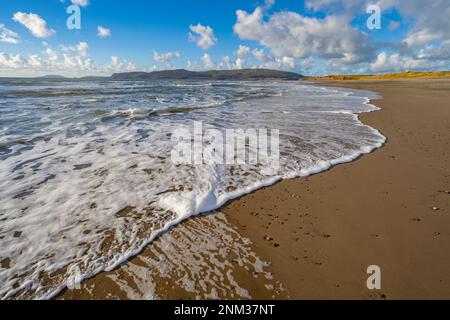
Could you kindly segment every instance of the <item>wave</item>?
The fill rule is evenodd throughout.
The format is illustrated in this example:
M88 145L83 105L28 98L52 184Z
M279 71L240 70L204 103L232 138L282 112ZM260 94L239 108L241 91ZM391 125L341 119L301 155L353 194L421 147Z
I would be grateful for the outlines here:
M42 111L50 121L46 130L50 136L35 140L25 134L23 140L31 141L25 151L20 144L7 144L9 152L0 163L0 259L9 267L0 269L0 297L4 299L25 298L50 298L69 285L91 277L100 272L111 270L138 253L160 235L173 226L195 215L221 207L230 200L281 180L306 176L327 170L337 164L351 161L382 146L386 138L375 129L361 123L357 114L379 110L369 102L375 96L369 93L343 89L331 89L283 82L210 85L206 94L201 86L195 97L206 105L217 97L223 98L210 107L181 106L158 109L148 106L114 108L105 102L103 108L93 107L64 109L63 115L57 108ZM227 129L242 129L255 128L280 129L280 171L268 174L257 165L175 165L170 160L173 143L170 135L179 126L190 128L193 121L203 121L204 128ZM37 111L27 105L19 105L16 116L24 117ZM164 98L181 101L182 93L167 89ZM126 121L97 121L106 117L118 118ZM129 93L130 100L144 101L134 93ZM49 104L68 102L49 100Z

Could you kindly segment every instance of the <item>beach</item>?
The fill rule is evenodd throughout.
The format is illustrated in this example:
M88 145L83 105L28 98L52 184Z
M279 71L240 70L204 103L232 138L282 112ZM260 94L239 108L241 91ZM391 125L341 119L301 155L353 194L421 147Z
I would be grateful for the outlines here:
M174 316L257 315L277 316L298 311L307 301L397 301L450 300L450 0L431 0L427 7L418 1L381 1L305 0L300 4L274 0L214 2L214 7L177 0L152 3L147 1L109 2L99 0L41 1L39 5L21 0L17 3L5 1L0 12L0 301L34 300L119 300L152 302L152 313L161 311Z
M282 180L308 176L328 169L336 164L349 162L382 146L387 139L379 131L361 122L357 114L380 110L370 103L377 95L368 91L316 86L296 81L90 81L31 79L21 82L4 80L1 90L6 99L2 104L4 126L0 144L0 215L3 223L0 232L0 299L48 299L103 273L120 288L119 295L109 290L107 298L126 297L131 299L192 297L198 299L253 298L261 294L273 299L286 291L269 267L271 263L254 252L249 238L244 236L219 212L231 201ZM188 294L176 294L171 281ZM248 286L255 281L261 287L257 290ZM202 214L202 219L190 219Z
M274 272L287 287L292 299L450 299L450 215L449 208L450 170L448 165L450 158L450 79L424 79L419 80L353 81L323 82L319 84L369 90L379 93L384 98L373 102L381 111L359 115L362 121L381 131L389 140L384 147L351 163L337 166L328 171L303 179L287 180L234 202L224 210L231 221L237 226L247 225L239 230L254 242L256 252L272 261ZM370 264L380 266L382 273L382 289L371 291L366 288L367 268ZM266 236L275 239L268 242Z
M230 299L444 299L450 298L450 269L449 158L450 128L449 79L418 79L412 80L340 81L320 82L320 86L333 86L367 90L378 93L383 98L372 101L381 111L360 114L360 121L379 130L388 140L383 147L352 162L335 166L329 170L309 177L285 180L232 201L218 212L187 220L160 237L140 254L114 270L102 273L83 283L81 289L67 290L57 297L61 299L105 299L128 298L146 298L173 299L219 298ZM367 289L367 267L377 265L381 270L381 290ZM151 292L151 296L143 296L141 292Z

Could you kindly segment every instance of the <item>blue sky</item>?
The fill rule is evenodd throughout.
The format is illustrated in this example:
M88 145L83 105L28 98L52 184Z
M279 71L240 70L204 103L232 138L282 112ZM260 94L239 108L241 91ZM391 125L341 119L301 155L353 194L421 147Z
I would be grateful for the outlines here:
M53 73L76 76L96 74L105 75L113 72L158 70L173 68L185 68L193 70L251 68L260 67L290 70L306 74L355 73L376 73L409 70L439 70L450 69L450 2L446 0L416 1L380 0L376 1L308 0L304 1L276 0L215 0L118 1L96 0L54 0L38 1L15 0L0 3L0 76L31 76ZM68 30L66 8L74 4L78 5L81 11L81 30ZM374 4L381 10L381 28L372 30L367 27L367 7Z

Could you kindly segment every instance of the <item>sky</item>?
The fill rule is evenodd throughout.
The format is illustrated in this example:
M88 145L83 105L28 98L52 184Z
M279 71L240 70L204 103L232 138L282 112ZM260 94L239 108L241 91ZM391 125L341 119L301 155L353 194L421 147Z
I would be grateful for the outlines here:
M204 70L217 69L268 68L297 72L305 75L358 74L450 69L450 0L295 0L168 0L162 1L120 0L16 0L0 2L0 76L36 76L55 74L68 76L109 75L116 72L145 71L172 69Z

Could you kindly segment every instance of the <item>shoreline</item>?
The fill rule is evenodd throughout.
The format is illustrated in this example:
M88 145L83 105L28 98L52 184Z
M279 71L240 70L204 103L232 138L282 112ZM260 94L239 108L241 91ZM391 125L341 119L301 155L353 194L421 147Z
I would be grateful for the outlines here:
M448 125L445 120L450 114L448 107L450 98L444 92L450 88L449 80L435 80L319 81L320 85L369 90L380 94L384 98L375 100L374 104L382 109L377 112L359 114L363 123L379 130L388 140L383 147L352 162L338 165L327 171L309 177L291 180L284 180L275 185L238 200L228 206L224 211L230 222L239 227L240 232L254 242L256 253L273 262L275 273L286 286L291 299L445 299L450 297L450 278L447 272L450 268L450 221L447 195L449 175L445 165L449 155L442 151L448 149ZM366 286L367 266L380 265L382 272L382 290L369 291ZM431 160L434 170L416 170ZM434 110L424 110L424 103L435 103ZM426 140L423 145L413 145L417 137ZM427 143L434 143L436 148L428 149ZM443 137L437 141L432 141L433 137ZM410 136L403 134L405 129Z
M408 292L413 286L405 280L392 286L384 283L381 291L370 291L365 287L367 276L365 268L375 262L374 255L369 252L372 247L381 262L382 272L396 262L394 257L387 259L380 251L380 242L389 248L393 244L391 239L385 240L390 225L385 225L386 216L375 216L376 227L364 225L364 212L357 205L353 206L334 194L319 196L316 189L331 191L344 188L338 193L351 195L354 190L353 185L338 185L347 180L357 180L361 169L354 169L355 164L363 162L363 173L368 174L366 161L379 163L386 153L385 148L390 147L393 137L383 129L383 123L391 111L390 93L386 98L384 91L387 85L402 83L402 80L393 80L381 85L380 90L373 89L380 85L380 81L330 82L318 82L319 85L368 90L379 93L384 98L368 101L382 110L356 114L361 122L380 132L387 140L383 146L367 154L363 154L349 162L334 165L328 169L314 175L278 181L273 185L259 189L229 202L221 210L229 223L244 237L252 241L252 250L265 261L271 262L268 272L274 274L274 281L282 284L286 291L279 291L276 296L265 292L263 281L252 279L241 270L237 272L253 298L260 299L276 298L305 299L395 299L428 298L418 291ZM108 298L102 294L86 295L86 290L68 290L55 297L65 299L76 298L80 299L91 298L97 299ZM104 287L106 279L118 270L98 275L82 284L84 289ZM442 298L450 296L450 279L444 275L439 288L431 297ZM186 293L178 288L172 292L159 293L158 297L164 299L195 298L195 294ZM203 223L206 218L201 214L180 224L188 227L196 222ZM168 279L157 279L155 283L156 287L168 287L175 281ZM129 261L132 264L150 254L148 248ZM371 200L370 192L358 200L358 204ZM449 239L450 232L441 232L440 237ZM119 289L110 284L108 290L117 293ZM420 222L420 218L411 218L416 220L411 220L416 224ZM440 252L450 249L447 243ZM448 210L445 205L439 204L443 211ZM402 221L403 226L407 226L411 221ZM450 259L445 260L445 266L450 266ZM159 242L166 237L163 235L154 242ZM177 233L178 226L168 233ZM366 266L361 261L372 261ZM393 279L388 271L387 280ZM234 298L222 294L221 298ZM416 85L424 81L414 80ZM405 234L401 233L400 238L404 240ZM387 102L387 111L383 106ZM362 189L357 192L360 197ZM380 182L385 188L387 184ZM449 223L448 214L445 218Z
M365 125L359 118L360 114L379 111L380 109L371 102L370 96L376 96L376 94L369 92L362 92L358 93L358 90L352 91L348 90L348 95L362 97L365 101L361 102L371 110L362 111L358 112L342 111L342 113L349 114L359 124L366 127L376 135L379 136L379 141L375 142L371 145L364 146L350 154L341 157L333 160L327 161L312 167L284 177L281 176L272 178L247 189L238 191L228 199L222 203L214 210L191 215L190 216L179 220L173 221L158 231L158 235L151 239L146 241L135 253L119 262L116 266L100 272L91 276L86 277L82 282L92 282L91 279L95 279L98 274L104 273L108 274L115 269L139 256L145 251L147 247L152 245L153 242L174 228L181 224L186 224L189 220L206 215L215 214L225 208L234 201L265 188L269 188L284 180L288 180L308 177L319 173L327 171L338 165L352 162L367 154L371 153L380 148L384 145L386 138L375 128ZM55 294L52 297L64 296L64 292L68 289L64 289ZM314 83L309 83L306 85L314 85ZM302 85L300 82L298 85Z

